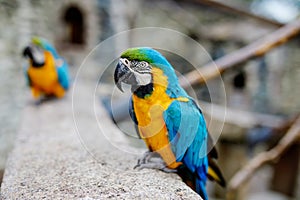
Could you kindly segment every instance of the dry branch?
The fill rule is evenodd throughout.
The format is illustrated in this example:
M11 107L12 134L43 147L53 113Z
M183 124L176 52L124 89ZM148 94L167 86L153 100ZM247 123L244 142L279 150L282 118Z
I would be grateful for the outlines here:
M275 47L287 42L292 38L299 34L300 30L300 19L295 21L288 24L268 35L240 49L236 51L207 64L198 70L195 70L186 74L179 80L182 86L185 88L198 83L203 83L218 76L227 70L232 68L238 64L242 63L249 59L261 56L268 52ZM188 82L184 81L188 79Z
M294 124L291 127L286 134L273 149L270 150L259 154L255 157L246 165L240 171L236 173L229 183L228 186L228 195L229 197L233 197L237 189L244 183L249 180L254 173L261 167L266 164L274 162L279 159L282 154L293 144L299 141L300 137L300 117L298 117Z
M278 124L277 127L274 127L273 130L274 133L282 136L282 135L286 133L291 126L295 123L298 118L299 116L300 118L300 113L298 114L297 114L284 121L283 122Z

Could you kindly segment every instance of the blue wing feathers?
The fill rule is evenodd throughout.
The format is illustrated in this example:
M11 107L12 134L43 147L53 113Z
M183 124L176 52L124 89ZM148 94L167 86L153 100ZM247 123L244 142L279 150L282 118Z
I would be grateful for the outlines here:
M194 101L191 99L187 102L181 102L175 99L173 102L164 113L164 119L168 130L169 138L171 145L173 151L175 155L178 162L183 162L186 167L194 174L196 175L195 188L197 192L205 199L207 199L207 193L206 195L205 185L207 177L208 160L207 157L207 140L208 134L204 118L200 110Z
M164 119L168 130L170 142L175 154L178 161L182 160L183 156L187 153L187 155L190 159L192 165L197 164L197 160L206 156L206 149L205 151L207 134L204 118L198 109L192 101L186 102L182 102L175 100L164 113ZM187 150L191 151L190 154ZM201 153L199 152L201 149Z
M63 88L67 90L69 88L70 84L69 76L68 65L66 61L64 60L63 59L63 64L60 66L56 66L57 70L59 83L60 83Z

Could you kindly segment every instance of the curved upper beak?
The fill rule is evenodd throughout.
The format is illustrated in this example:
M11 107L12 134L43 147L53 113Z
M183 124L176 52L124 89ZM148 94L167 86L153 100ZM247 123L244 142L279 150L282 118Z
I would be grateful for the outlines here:
M40 67L44 66L45 62L45 59L43 50L39 49L37 46L33 45L28 45L23 51L23 56L26 58L30 58L30 59L32 62L32 66L35 67Z
M32 59L33 55L32 57L32 50L30 46L27 46L23 51L23 57L28 57Z
M132 86L138 85L138 84L135 72L129 67L131 66L127 66L128 64L126 65L120 60L117 65L114 74L114 80L116 85L119 89L120 91L124 92L122 88L122 83L128 84Z
M124 92L122 88L122 81L121 77L125 75L126 73L126 71L123 65L119 62L118 63L115 70L114 75L114 81L117 87L120 91Z
M120 91L124 92L122 88L122 82L125 82L128 77L131 73L129 68L126 66L120 61L119 61L116 67L114 74L114 81L116 85Z

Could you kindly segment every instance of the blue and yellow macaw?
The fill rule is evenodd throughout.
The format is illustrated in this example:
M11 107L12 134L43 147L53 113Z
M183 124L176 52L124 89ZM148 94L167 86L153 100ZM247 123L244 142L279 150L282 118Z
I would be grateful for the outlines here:
M68 69L68 65L66 61L58 55L55 49L47 40L37 37L32 37L32 44L26 47L23 52L23 56L29 59L29 65L25 69L25 75L32 92L33 96L36 98L40 98L42 95L51 96L53 95L59 98L64 96L70 85L69 74Z
M217 156L217 151L213 148L208 154L208 147L212 142L207 130L205 120L201 111L195 102L185 91L179 84L178 79L172 66L159 52L151 48L145 47L139 48L131 48L122 53L116 68L114 75L114 80L118 88L122 91L122 83L131 85L131 90L132 94L129 111L131 117L135 123L139 135L145 142L149 150L146 154L144 158L138 161L138 166L142 168L156 168L165 171L175 171L180 175L184 182L197 192L204 200L208 199L205 187L207 178L214 180L225 187L225 181L221 173L214 160ZM153 163L150 158L158 153L164 162Z

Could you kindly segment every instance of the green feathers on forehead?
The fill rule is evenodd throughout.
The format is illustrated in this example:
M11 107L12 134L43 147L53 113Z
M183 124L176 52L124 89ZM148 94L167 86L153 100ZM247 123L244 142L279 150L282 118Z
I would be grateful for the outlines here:
M141 61L151 62L152 60L149 59L145 50L143 49L145 48L132 48L128 49L122 53L121 58L126 58L130 60L134 60Z
M121 58L126 58L130 60L145 61L151 64L155 63L156 64L168 66L170 66L169 62L157 51L151 48L147 47L138 47L136 48L132 48L128 49L122 53Z

